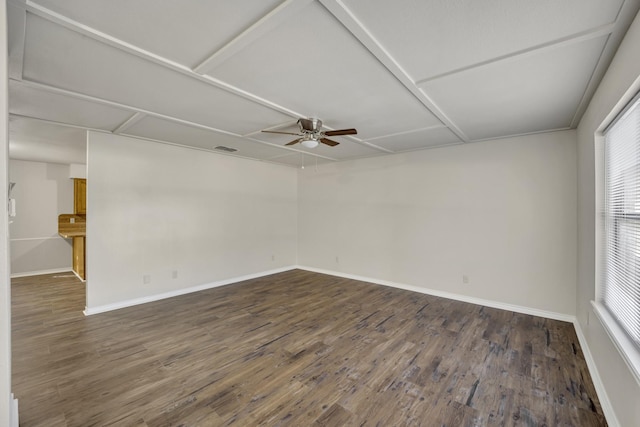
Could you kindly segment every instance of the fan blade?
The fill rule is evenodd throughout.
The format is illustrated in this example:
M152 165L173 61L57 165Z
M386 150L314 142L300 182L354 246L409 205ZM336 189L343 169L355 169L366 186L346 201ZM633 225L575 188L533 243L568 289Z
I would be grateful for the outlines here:
M288 146L293 145L303 140L301 139L303 138L299 138L297 139L292 141L284 145Z
M339 143L335 141L331 140L327 138L320 138L319 141L329 146L334 146L339 145Z
M262 130L262 132L267 133L283 134L292 135L300 136L300 134L298 133L285 132L275 131Z
M350 135L354 135L357 134L357 130L352 128L350 129L333 130L322 132L327 136Z

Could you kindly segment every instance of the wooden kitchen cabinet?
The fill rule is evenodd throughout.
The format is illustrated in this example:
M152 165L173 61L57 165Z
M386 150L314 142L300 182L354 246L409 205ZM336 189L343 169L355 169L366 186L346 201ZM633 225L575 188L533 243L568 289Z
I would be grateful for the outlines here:
M86 214L87 209L86 206L86 179L74 178L74 214Z
M74 214L61 214L58 218L58 231L60 236L66 239L72 239L72 269L81 280L86 280L85 261L86 223L86 214L87 210L86 201L86 179L74 178Z
M85 249L86 227L86 216L81 214L61 214L58 218L58 232L60 236L66 239L72 239L72 267L77 276L83 280L86 278L85 265Z

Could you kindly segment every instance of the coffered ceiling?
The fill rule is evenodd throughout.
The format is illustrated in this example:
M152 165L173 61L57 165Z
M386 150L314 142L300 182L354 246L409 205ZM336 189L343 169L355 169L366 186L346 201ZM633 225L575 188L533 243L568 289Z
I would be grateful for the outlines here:
M493 0L489 1L455 0L244 0L240 1L74 0L9 0L9 96L11 157L28 158L28 152L83 145L87 128L213 151L217 145L237 149L233 155L292 166L329 162L576 127L619 43L640 7L640 0ZM359 134L332 138L341 143L335 147L285 146L294 136L264 133L260 130L295 131L298 117L319 117L327 129L356 128Z

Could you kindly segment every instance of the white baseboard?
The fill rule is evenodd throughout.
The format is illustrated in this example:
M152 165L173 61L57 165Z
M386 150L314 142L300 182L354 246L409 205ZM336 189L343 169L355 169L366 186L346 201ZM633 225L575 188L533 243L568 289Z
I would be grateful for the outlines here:
M298 269L320 273L344 278L367 282L425 294L469 303L531 315L573 323L575 320L575 316L567 314L555 312L490 300L426 288L394 282L361 276L304 266L297 266Z
M581 347L599 400L604 414L608 424L611 427L620 427L620 425L607 394L594 359L591 353L585 336L579 322L576 318L573 323Z
M151 302L173 297L204 290L262 277L296 269L295 265L280 268L218 281L187 288L172 291L159 294L142 297L94 307L86 307L83 313L87 316Z
M17 273L12 273L10 278L15 278L31 276L48 274L63 273L73 273L72 269L69 267L52 269Z

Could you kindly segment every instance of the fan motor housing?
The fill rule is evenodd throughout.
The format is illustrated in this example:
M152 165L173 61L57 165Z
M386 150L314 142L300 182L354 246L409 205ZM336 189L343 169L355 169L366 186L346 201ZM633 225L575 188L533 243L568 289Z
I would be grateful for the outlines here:
M301 128L301 131L305 132L305 131L314 133L319 131L322 126L322 121L316 118L308 118L310 119L303 118L299 118L298 122Z

